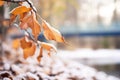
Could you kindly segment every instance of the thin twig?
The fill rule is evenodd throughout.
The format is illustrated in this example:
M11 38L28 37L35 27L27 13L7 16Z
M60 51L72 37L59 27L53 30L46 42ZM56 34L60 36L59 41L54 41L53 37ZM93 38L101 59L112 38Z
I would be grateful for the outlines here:
M28 3L35 13L37 13L37 11L33 5L29 0L26 0L27 4Z
M3 1L15 3L24 2L27 0L21 0L17 1L11 0L0 0Z
M37 16L40 18L41 22L43 19L37 12Z
M36 43L38 43L37 40L35 40L33 36L25 29L25 33L26 31L28 35L29 35L30 39L34 41Z

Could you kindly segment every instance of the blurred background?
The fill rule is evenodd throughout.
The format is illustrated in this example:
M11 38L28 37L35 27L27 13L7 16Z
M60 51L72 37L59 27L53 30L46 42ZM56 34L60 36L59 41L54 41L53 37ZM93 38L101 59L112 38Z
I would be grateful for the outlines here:
M93 67L97 69L97 70L104 71L109 74L115 76L120 77L120 22L119 24L120 18L120 0L32 0L37 9L39 14L48 22L54 27L60 31L65 38L69 45L66 45L53 42L58 48L58 55L67 59L71 59L79 62ZM13 8L15 6L11 6L10 8L4 6L0 9L3 10L4 14L2 15L1 13L0 18L1 21L2 19L0 26L6 26L6 24L9 19L9 15L5 13ZM44 35L40 35L39 38L41 40L46 41L43 36ZM13 30L16 31L16 29ZM1 31L2 33L2 28ZM12 36L13 38L13 33ZM15 34L14 37L16 36ZM19 36L21 35L16 35Z

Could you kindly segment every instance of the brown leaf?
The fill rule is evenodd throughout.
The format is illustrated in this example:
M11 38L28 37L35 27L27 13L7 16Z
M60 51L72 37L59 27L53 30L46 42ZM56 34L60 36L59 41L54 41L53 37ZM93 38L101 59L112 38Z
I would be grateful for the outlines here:
M15 15L11 14L10 19L10 24L13 23L17 16L18 15Z
M23 18L21 21L21 24L20 25L21 29L25 29L29 27L31 28L33 36L34 36L36 40L41 31L40 25L36 19L36 15L32 12L32 14Z
M32 46L32 42L28 41L27 38L28 37L25 37L20 40L21 48L23 49L28 48Z
M14 41L13 39L12 46L14 49L18 49L20 46L20 40L19 39L15 39Z
M28 23L29 27L32 29L32 33L35 38L36 40L41 31L40 25L38 21L37 22L35 13L32 13L31 18L31 19Z
M18 14L20 16L20 20L24 18L28 12L32 10L31 8L27 8L26 6L20 6L18 7L13 9L10 13L11 13L10 20L10 24L13 23L17 16Z
M25 7L27 6L18 6L18 7L13 9L10 13L14 15L18 15L23 13L28 12L33 9L29 8Z
M31 15L29 16L27 16L22 19L20 24L20 28L22 29L26 29L30 26L28 26L28 22L31 21Z
M24 57L25 59L29 57L29 56L33 56L35 54L36 46L32 41L28 41L27 37L25 37L20 40L21 46L21 47L23 50Z
M36 46L33 42L32 45L33 46L23 49L24 57L24 59L28 59L27 58L34 55L35 54Z
M47 50L48 52L49 57L50 55L50 53L53 49L53 51L57 52L57 50L54 45L48 43L42 42L41 45L42 48Z
M37 58L38 62L40 62L43 55L43 48L41 46L40 51L40 52Z
M0 1L0 6L4 5L4 1Z
M42 24L44 31L44 35L47 40L54 40L58 42L65 42L65 41L60 32L54 28L49 25L44 19L42 22Z
M25 16L28 16L26 15L30 12L25 12L21 14L19 14L20 18L21 21Z
M54 45L48 43L43 42L41 43L41 47L42 47L47 50L50 51L52 49L56 52L57 51L55 47L54 46Z
M50 53L53 49L53 51L57 52L56 47L55 49L54 45L48 43L42 42L41 45L40 52L37 58L38 62L40 62L43 55L43 49L47 50L48 52L49 57L50 55Z

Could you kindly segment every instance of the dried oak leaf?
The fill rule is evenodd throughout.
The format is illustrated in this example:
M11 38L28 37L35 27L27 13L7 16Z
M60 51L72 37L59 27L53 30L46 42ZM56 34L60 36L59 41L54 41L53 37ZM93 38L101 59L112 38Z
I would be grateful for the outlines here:
M41 31L40 25L36 19L36 15L32 12L32 14L23 18L21 21L20 25L21 29L27 29L29 26L31 28L33 36L34 36L36 40Z
M57 51L57 50L54 46L54 45L48 43L42 42L41 45L40 52L37 58L38 61L40 62L43 55L43 49L47 50L48 52L49 57L50 55L51 50L55 51L56 53Z
M28 26L28 22L31 21L31 15L24 17L21 21L20 25L19 25L21 29L26 29L30 26Z
M42 47L47 50L50 51L53 49L56 53L57 50L54 45L48 43L42 42L41 44L41 48Z
M20 40L21 46L22 50L23 48L24 59L28 59L27 58L34 55L35 54L36 46L33 42L28 40L27 37L25 37Z
M10 19L10 23L12 23L15 19L17 16L18 14L20 17L21 20L25 15L25 14L33 9L29 8L25 7L27 6L18 6L18 7L13 9L10 13L11 13Z
M15 15L11 14L10 17L10 24L13 23L17 16L18 15Z
M35 38L36 40L41 31L40 25L38 21L37 22L35 13L32 13L31 15L31 19L28 23L29 27L32 29L32 33Z
M27 6L18 6L18 7L13 9L10 13L14 15L17 15L22 14L26 12L28 12L33 9L29 8L25 7Z
M30 12L28 11L29 12L25 12L21 14L19 14L20 18L21 21L25 16L28 16L26 15Z
M24 55L24 59L28 59L27 58L34 55L35 54L36 46L33 42L32 45L32 46L28 48L25 48L23 51Z
M65 42L64 38L63 37L59 31L52 27L44 20L42 22L42 26L44 31L44 35L47 40L54 40L58 42Z

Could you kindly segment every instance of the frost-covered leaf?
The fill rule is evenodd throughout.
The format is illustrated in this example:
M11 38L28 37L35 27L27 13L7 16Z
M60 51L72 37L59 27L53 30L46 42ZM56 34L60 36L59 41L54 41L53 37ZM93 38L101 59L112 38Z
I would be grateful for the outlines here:
M28 59L27 58L34 55L35 54L36 46L33 42L32 45L33 46L23 49L24 57L24 59Z
M36 40L41 31L40 25L38 21L37 22L35 13L32 13L31 15L31 19L28 23L29 27L32 29L32 33L35 38Z
M23 13L28 12L32 9L30 8L25 7L27 6L18 6L18 7L13 9L10 13L14 15L18 15Z
M20 27L22 28L20 29L27 29L29 26L31 28L33 36L34 36L36 40L41 31L40 25L36 19L36 17L35 13L32 12L32 14L23 18L21 21Z
M31 8L27 8L26 6L18 6L18 7L13 9L10 13L11 13L10 18L10 24L14 22L14 21L18 15L20 16L20 20L24 18L28 12L32 10Z
M42 24L44 31L44 35L47 40L54 40L58 42L65 42L64 38L63 37L59 31L52 27L44 20L43 19Z
M21 48L26 49L24 48L28 48L32 46L32 44L29 40L28 42L28 38L26 36L20 40Z
M54 45L48 43L42 42L41 45L40 51L38 56L37 59L39 62L40 62L43 55L43 49L44 49L48 51L48 55L50 56L50 53L53 49L53 51L57 52L57 50Z
M10 17L10 24L14 22L17 16L18 15L15 15L11 14Z
M20 42L21 42L21 47L23 50L23 54L25 59L27 59L29 57L34 55L35 53L36 47L35 43L34 43L31 41L27 41L27 37L23 37L25 38L22 38Z

